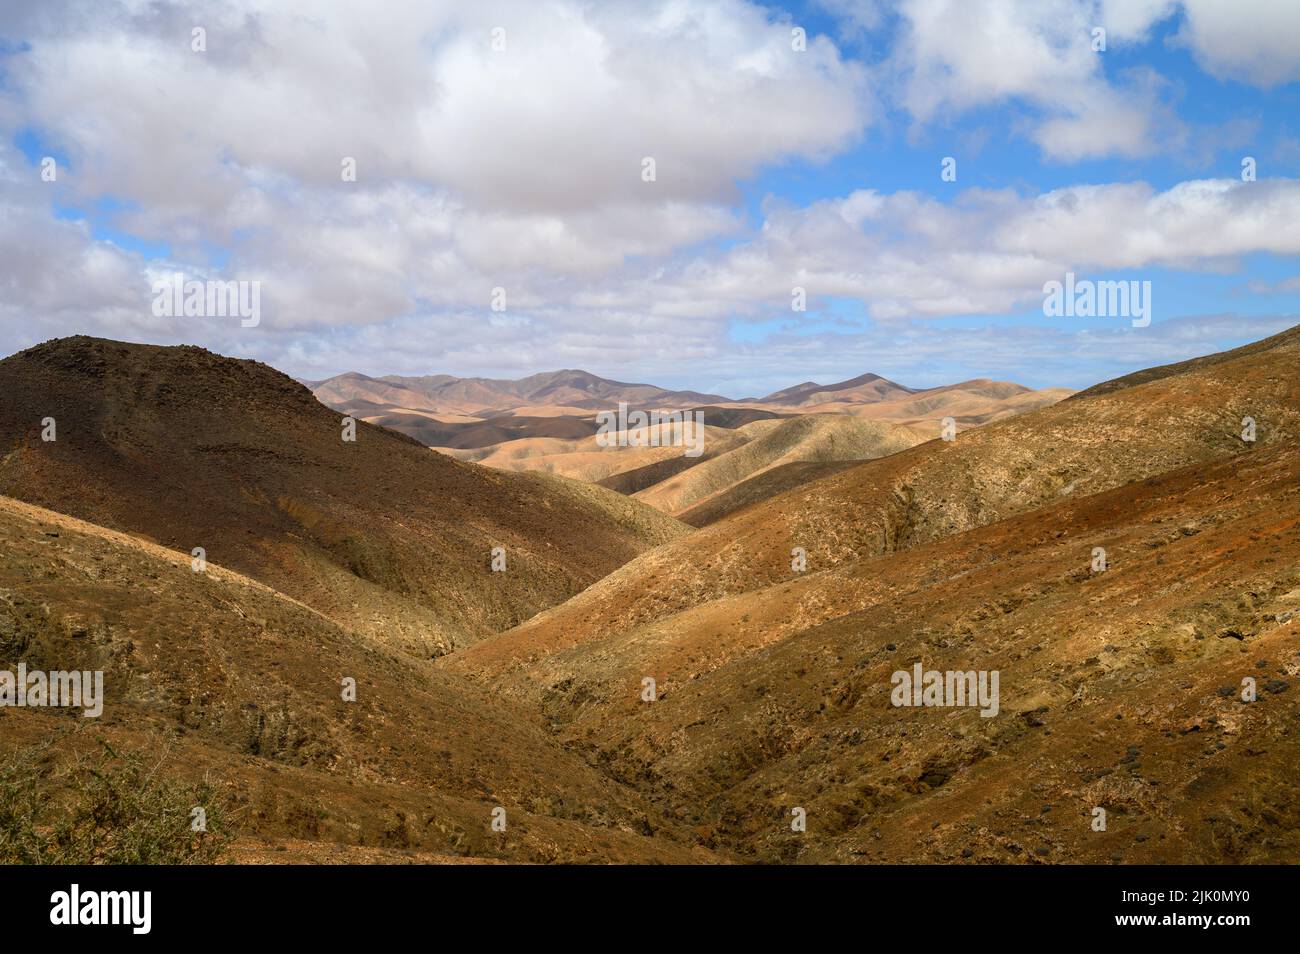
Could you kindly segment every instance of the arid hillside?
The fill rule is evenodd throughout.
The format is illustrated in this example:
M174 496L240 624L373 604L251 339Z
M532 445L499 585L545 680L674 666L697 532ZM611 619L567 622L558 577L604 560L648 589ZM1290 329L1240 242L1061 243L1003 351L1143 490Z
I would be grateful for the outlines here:
M803 462L813 463L872 459L898 452L925 440L925 435L913 429L847 415L817 414L749 424L739 429L748 439L744 444L717 454L711 458L636 493L634 498L678 517L683 511L782 465Z
M972 381L914 393L905 397L873 404L845 406L834 402L819 406L817 410L859 414L873 419L907 425L935 433L944 417L952 417L960 430L1009 417L1052 404L1070 395L1070 390L1058 388L1032 390L1004 382Z
M0 668L102 670L106 697L101 718L87 720L78 711L0 707L0 746L6 749L49 742L49 776L56 780L70 757L107 743L119 752L145 752L150 769L168 777L211 783L237 832L236 857L258 861L434 860L476 857L535 862L707 860L709 853L689 847L689 834L661 818L647 799L565 751L541 729L538 718L422 661L358 638L318 613L246 577L214 565L195 573L188 555L0 496ZM505 831L491 829L492 811L505 809ZM345 679L355 680L355 701L344 700Z
M1300 328L1246 348L1105 383L1071 399L889 453L888 440L920 440L900 427L842 414L760 419L717 430L719 445L683 472L670 457L645 459L623 493L549 473L511 474L453 460L381 428L359 425L356 442L340 441L340 417L277 371L193 349L146 348L82 338L54 342L1 361L0 549L0 666L103 669L108 697L101 720L45 710L0 710L4 748L51 740L49 784L73 755L97 744L160 754L167 776L215 785L240 830L234 856L253 861L969 862L1091 863L1300 861L1300 686ZM998 675L993 709L893 705L893 678L914 668ZM636 499L708 477L694 498L668 501L697 531ZM888 456L845 462L835 443ZM505 539L507 569L491 571L490 548ZM190 546L206 546L208 564L195 570ZM497 807L511 820L501 833L489 825ZM340 693L355 678L356 702Z
M595 435L573 440L554 438L526 438L470 449L436 448L440 452L460 460L478 463L497 469L519 473L536 472L557 474L627 492L617 480L619 476L647 468L666 468L675 472L693 467L699 463L742 445L751 439L753 431L747 427L729 428L705 424L703 452L699 457L684 456L683 447L670 443L671 425L664 425L654 428L641 428L627 434L628 444L608 443L602 447Z
M855 378L827 385L823 385L810 381L774 392L758 399L754 399L754 403L783 407L818 406L835 401L846 402L856 400L863 403L872 403L900 398L916 393L914 389L896 383L873 373L868 373Z
M1052 404L1071 393L1063 388L1034 390L1013 383L979 379L926 389L912 389L871 373L829 385L807 382L761 397L734 401L714 395L618 383L579 371L560 371L512 381L447 376L370 378L353 372L310 384L316 397L331 408L398 431L454 457L509 471L536 471L565 475L633 495L674 516L777 466L871 459L938 435L945 419L950 417L959 431ZM620 401L640 410L675 410L702 414L708 431L704 454L688 457L670 447L597 446L597 411L613 411ZM753 499L770 483L758 480L745 487L745 499ZM786 480L811 471L801 468L786 472ZM787 421L780 431L768 434L779 420Z
M574 642L596 639L613 630L658 619L714 599L789 581L793 547L805 549L809 572L898 551L1027 512L1056 501L1085 496L1193 464L1235 458L1300 436L1300 329L1271 338L1269 347L1143 384L1076 399L959 433L954 441L933 440L878 460L868 461L741 508L689 536L649 552L529 626L467 655L465 660L509 653L536 640ZM1248 444L1240 437L1246 416L1256 422L1256 441Z
M702 527L714 522L737 510L802 485L856 466L862 461L855 459L824 461L799 461L780 464L730 486L689 507L677 515L681 521L695 527Z
M1292 331L1241 353L1096 393L840 471L737 509L693 535L648 553L562 606L439 663L544 713L558 736L695 826L706 845L772 861L1300 861L1300 788L1289 768L1300 755L1295 687L1300 596L1300 333ZM919 663L928 669L999 671L1001 710L989 719L973 710L891 706L891 675ZM790 831L795 806L807 810L808 832ZM1256 441L1241 439L1246 415L1256 420ZM795 547L807 551L806 571L791 566ZM1104 832L1090 826L1098 807L1110 818ZM1241 700L1247 677L1258 687L1256 701ZM647 677L658 686L653 703L642 700Z
M332 406L359 400L432 412L437 415L458 414L489 418L537 406L558 406L585 411L607 408L621 401L640 407L682 408L727 401L722 396L691 391L674 391L650 385L612 381L581 370L564 370L537 374L517 380L454 377L450 375L409 376L389 375L378 379L355 373L342 374L324 381L308 383L320 400Z
M555 473L615 490L664 513L679 517L683 511L777 467L794 462L860 461L894 453L923 441L924 435L913 428L876 422L847 415L830 414L756 419L732 427L705 425L701 455L684 455L684 448L669 442L672 427L644 428L628 433L631 446L601 445L595 436L580 440L520 439L480 449L439 449L456 458L516 472Z
M358 422L350 442L341 416L320 404L307 388L265 365L222 357L194 347L161 348L80 337L48 342L0 361L0 493L146 538L189 555L197 546L212 564L237 570L319 610L342 625L426 657L516 623L574 594L638 554L686 532L685 526L612 491L535 474L509 474L457 462L395 432ZM504 549L506 572L492 572L492 549ZM46 418L54 420L54 441L43 440Z

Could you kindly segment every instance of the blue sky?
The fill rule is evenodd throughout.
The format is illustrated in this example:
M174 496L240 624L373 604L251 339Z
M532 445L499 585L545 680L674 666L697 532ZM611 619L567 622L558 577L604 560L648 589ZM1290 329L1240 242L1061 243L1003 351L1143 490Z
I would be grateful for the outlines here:
M810 379L826 382L874 371L918 387L988 376L1039 386L1080 387L1134 369L1237 345L1298 323L1300 292L1300 6L1256 0L965 0L828 0L783 6L738 0L614 3L391 4L370 17L346 3L107 1L0 12L0 195L9 299L0 308L0 352L75 332L157 343L196 343L314 378L344 371L516 376L559 367L743 396ZM1151 325L1134 328L1124 317L1047 318L1042 287L1065 276L1151 283ZM227 317L156 315L154 282L179 272L189 279L258 282L262 312L253 328ZM956 160L956 181L940 178L944 157ZM806 312L790 308L796 286L807 293ZM1106 29L1106 50L1093 49L1096 28ZM351 157L355 181L338 173Z

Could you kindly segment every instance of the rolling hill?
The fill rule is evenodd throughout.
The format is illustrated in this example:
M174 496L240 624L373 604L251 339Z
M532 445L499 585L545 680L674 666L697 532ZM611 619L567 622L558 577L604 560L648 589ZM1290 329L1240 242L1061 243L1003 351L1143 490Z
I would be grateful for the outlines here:
M83 721L78 711L38 708L0 708L0 748L49 743L44 758L54 779L76 757L107 743L117 752L144 752L151 772L179 781L211 783L240 835L235 854L243 861L420 861L494 858L530 862L582 861L677 862L709 858L674 821L662 818L641 794L608 778L551 740L536 717L424 662L356 637L325 616L239 573L214 566L194 573L187 554L0 496L0 667L23 661L32 669L94 668L104 673L105 701L101 718ZM506 830L491 829L492 811L505 809ZM355 702L342 698L345 678L356 680Z
M544 713L558 736L693 825L707 845L765 861L1182 862L1300 860L1300 789L1288 767L1300 753L1295 685L1300 614L1300 372L1300 328L1268 342L1084 396L840 470L726 513L697 533L649 552L559 607L438 663ZM970 709L897 708L890 704L891 673L926 667L1001 672L1000 713L989 719ZM807 810L808 834L792 833L788 821L793 806ZM1243 416L1257 420L1257 441L1241 440ZM791 567L794 547L807 550L807 572ZM1257 701L1240 698L1247 677L1259 684ZM646 677L658 683L655 702L639 696ZM1091 827L1097 807L1111 820L1103 832ZM1106 551L1104 569L1093 569L1098 546Z
M0 493L114 529L127 531L186 553L201 546L209 562L244 573L322 612L344 626L420 655L434 655L520 621L572 595L648 548L686 532L686 527L602 487L576 488L539 474L509 474L457 462L395 432L357 422L354 441L346 441L340 416L319 403L307 388L265 365L221 357L197 348L144 346L80 337L50 341L0 361ZM505 550L506 572L491 572L492 550ZM56 440L42 441L42 420L56 421Z
M620 401L635 409L700 411L711 428L735 429L757 421L817 414L847 415L909 427L927 436L938 432L943 418L952 416L960 430L1050 404L1071 393L1064 389L1031 390L1017 384L980 379L930 389L914 390L871 373L829 385L808 382L761 397L734 401L720 396L614 382L578 370L539 374L516 381L448 376L371 378L353 373L310 384L318 399L334 409L401 432L461 459L514 471L534 469L597 482L626 493L648 489L655 475L672 476L729 450L736 442L724 438L724 447L709 446L705 457L671 462L663 455L622 455L615 460L591 456L592 448L581 439L596 432L595 411L615 409ZM842 442L852 460L861 457L847 442Z
M811 381L777 391L754 401L757 403L789 408L820 405L835 401L870 403L892 400L916 393L913 389L898 384L873 373L868 373L855 378L823 386Z
M618 489L616 477L625 472L654 467L685 468L745 443L750 437L747 429L715 427L705 424L704 453L699 457L685 457L682 447L668 443L668 427L660 427L660 446L651 446L648 441L654 439L649 428L641 430L637 438L648 442L643 446L611 444L602 447L595 435L578 440L565 440L554 438L527 438L472 449L437 448L442 452L461 460L472 461L492 468L520 473L550 473Z
M595 604L618 606L606 625L646 622L655 615L682 610L704 598L744 592L790 579L790 549L804 547L812 570L894 552L1023 513L1056 500L1095 493L1181 467L1237 455L1290 439L1300 428L1300 380L1292 370L1300 343L1300 330L1278 337L1271 348L1136 386L1069 401L960 433L952 443L936 440L840 472L752 504L686 538L643 555L567 605L564 612L590 619ZM1252 445L1241 441L1242 419L1248 415L1257 420L1258 438ZM639 592L634 580L652 578L661 585L653 592ZM569 638L596 631L589 625L572 629ZM557 620L554 612L536 621Z
M635 407L682 408L728 402L726 397L691 391L673 391L646 384L633 384L610 380L577 369L539 373L518 380L456 377L444 374L418 377L391 375L375 378L352 372L315 382L306 382L319 399L330 406L341 405L360 399L378 404L443 413L494 417L528 406L561 406L586 411L610 408L622 401Z
M1252 863L1300 860L1300 732L1300 445L1300 328L1245 348L1131 376L940 440L857 415L804 413L710 429L711 453L679 471L680 448L611 448L595 452L637 464L607 477L635 496L550 473L513 474L457 461L395 433L361 424L355 443L338 441L340 418L278 371L189 348L153 348L80 338L51 342L0 362L0 546L0 663L104 669L109 689L104 718L85 731L65 712L0 710L5 747L53 738L55 762L98 742L162 753L169 774L215 781L240 821L240 858L678 862ZM995 710L891 705L893 678L916 667L1000 675ZM492 574L485 549L504 538L512 565ZM190 541L209 547L206 571L191 569ZM652 496L700 529L693 531L643 501ZM497 806L512 819L505 833L486 823ZM357 702L340 699L340 679L357 679ZM955 401L952 390L897 401ZM42 441L45 417L57 419L57 441ZM806 812L807 832L790 829L792 810Z
M636 493L635 498L664 512L676 515L716 495L721 494L776 467L796 462L819 463L880 457L906 449L925 439L920 433L908 428L845 415L802 415L782 420L757 422L738 429L750 439L734 449L728 450Z
M769 468L872 458L900 450L939 432L944 418L953 418L959 431L1054 403L1071 392L1064 389L1031 390L1015 383L977 379L929 389L912 389L871 373L828 385L809 382L741 401L690 391L670 391L648 385L629 385L569 369L510 380L447 376L370 378L353 372L310 384L316 397L336 410L400 432L457 459L514 472L533 471L568 476L631 495L674 516L745 484L744 490L718 505L728 512L740 498L751 503L775 483L759 479ZM620 401L641 410L680 410L703 413L708 434L703 455L687 457L671 448L603 447L595 441L597 411L614 409ZM788 488L795 476L818 472L806 467L786 470L779 486ZM773 431L769 421L791 422Z

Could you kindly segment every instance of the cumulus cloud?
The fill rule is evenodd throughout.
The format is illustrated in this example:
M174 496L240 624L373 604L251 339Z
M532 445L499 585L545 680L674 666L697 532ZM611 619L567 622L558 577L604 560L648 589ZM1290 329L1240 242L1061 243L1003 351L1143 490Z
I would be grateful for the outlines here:
M1178 38L1188 45L1203 68L1214 75L1238 80L1266 88L1300 79L1300 5L1288 0L1252 0L1245 2L1230 0L1180 0L1187 17Z
M23 106L72 155L76 187L87 194L112 193L219 220L234 197L252 180L270 190L285 182L337 186L342 157L356 158L360 184L406 179L455 192L482 206L568 214L613 204L712 203L731 197L734 180L784 157L830 155L858 134L871 113L865 73L824 38L813 38L804 52L792 50L789 24L742 0L705 3L559 0L474 4L407 0L385 4L382 18L365 4L338 2L293 5L245 0L168 5L108 0L91 15L71 17L33 38L31 51L11 59L10 82ZM206 29L206 53L191 51L191 28ZM642 159L657 160L655 183L641 181Z
M1208 70L1266 85L1288 79L1289 14L1258 1L1273 32L1258 63L1246 57L1257 26L1232 25L1206 0L1042 0L906 0L893 9L874 0L821 0L851 37L891 36L895 47L871 66L847 57L825 36L793 50L789 17L745 0L554 0L466 3L391 0L379 18L365 4L308 0L290 6L268 0L52 0L0 9L0 36L27 40L5 57L0 99L0 268L0 347L6 351L52 335L82 332L139 340L200 343L228 353L255 356L306 374L339 371L363 357L370 370L530 371L559 366L611 367L611 341L640 375L693 360L725 367L751 366L846 339L808 334L806 345L776 334L761 352L730 339L732 323L788 317L791 287L804 286L815 300L852 299L878 324L920 335L924 319L1002 313L1031 304L1065 271L1224 266L1249 253L1300 254L1300 202L1294 180L1196 180L1160 190L1139 182L1076 186L1047 191L968 189L944 198L867 189L798 204L770 197L755 220L738 203L737 182L791 158L816 162L851 147L882 111L884 96L924 125L993 104L1024 104L1030 138L1052 160L1139 155L1180 132L1162 78L1150 70L1107 73L1088 32L1104 23L1110 45L1144 42L1167 20ZM155 318L148 309L151 279L170 272L262 282L263 324L249 331L234 321ZM111 197L113 231L167 246L167 256L149 256L54 210L91 207ZM48 184L6 142L23 129L69 160ZM493 288L506 289L508 311L489 310ZM356 159L357 182L341 181L342 158ZM206 52L190 49L194 28L206 29ZM644 157L656 159L655 181L642 179Z
M1108 50L1148 41L1159 23L1177 23L1174 43L1188 48L1202 68L1216 76L1266 88L1300 79L1300 5L1286 0L903 0L898 9L902 33L889 60L902 85L901 102L917 122L926 124L986 105L1014 102L1031 109L1030 136L1048 158L1070 162L1101 157L1138 157L1151 155L1160 143L1185 139L1187 132L1170 107L1165 82L1151 71L1107 71L1105 54L1093 50L1093 30L1103 29Z
M673 310L684 301L715 315L755 310L753 302L788 306L792 286L804 286L810 296L858 298L875 318L993 314L1019 309L1041 298L1043 282L1061 279L1067 270L1096 272L1161 267L1229 267L1237 257L1260 252L1291 256L1300 254L1300 180L1201 180L1184 182L1162 192L1142 182L1074 186L1027 197L1010 190L966 190L952 204L912 192L881 194L867 189L805 207L772 206L757 237L714 258L695 258L656 283L661 288L636 292L658 300L660 310Z
M1078 0L1037 0L1031 3L1002 0L905 0L899 9L904 24L891 61L902 82L901 101L915 119L924 124L992 103L1021 102L1035 110L1030 136L1048 158L1070 161L1107 156L1144 156L1154 151L1157 135L1178 135L1177 123L1162 102L1160 81L1149 72L1131 72L1121 77L1106 76L1103 54L1093 50L1093 29L1105 29L1107 44L1137 41L1170 5L1145 1L1129 4L1085 2Z
M0 144L0 261L0 287L5 288L0 300L0 325L9 337L78 326L90 314L98 315L104 326L129 326L148 306L147 289L140 280L142 262L108 242L95 240L83 223L52 218L48 198L32 187L32 172L10 146Z

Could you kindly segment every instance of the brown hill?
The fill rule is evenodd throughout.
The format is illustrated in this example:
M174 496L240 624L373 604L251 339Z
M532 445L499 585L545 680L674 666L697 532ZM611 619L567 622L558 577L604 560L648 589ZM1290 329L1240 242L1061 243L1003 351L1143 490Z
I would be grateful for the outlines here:
M353 401L345 409L359 411L368 422L399 431L430 447L461 450L481 448L535 438L553 438L565 441L578 441L595 435L599 429L595 414L588 412L539 416L513 414L468 421L443 422L421 413L392 411L366 402ZM756 420L775 419L780 415L759 409L706 407L688 409L688 413L700 412L710 427L735 428Z
M439 663L488 684L527 706L541 708L558 733L703 833L704 842L768 861L1300 861L1300 791L1288 767L1300 753L1295 692L1300 542L1300 337L1295 334L1144 383L1062 403L849 468L735 511L691 536L649 552L562 606ZM1001 672L1001 714L984 720L974 710L891 707L891 674L919 662L928 668ZM790 810L807 809L808 833L790 832ZM657 701L642 703L639 689L647 675L658 681ZM1259 701L1239 699L1245 677L1258 679ZM1241 441L1241 418L1257 420L1258 441ZM792 571L793 547L807 550L808 572ZM1090 827L1097 806L1110 815L1106 832ZM1107 550L1108 569L1092 572L1095 547Z
M1071 392L1063 389L1032 391L1018 385L981 379L915 393L902 389L903 397L874 399L865 404L845 390L839 400L774 411L749 405L703 409L712 435L702 456L689 458L661 449L613 458L597 453L591 442L538 439L524 436L533 423L521 427L516 438L467 449L452 447L452 456L510 470L542 470L586 480L632 495L674 515L773 467L787 463L866 459L893 452L939 433L945 416L953 418L959 431L1052 404ZM784 482L755 481L742 493L745 504L756 501L765 488L789 489L794 474L812 474L812 469L790 470ZM461 425L474 444L505 434ZM401 427L407 433L426 439L429 428L417 422ZM771 431L771 438L740 453L737 448ZM716 427L733 428L735 436L716 440ZM787 422L780 430L767 423L783 419ZM385 423L392 419L376 415L367 419ZM894 435L888 442L879 440L884 432ZM439 439L451 444L450 433ZM554 423L544 430L556 431Z
M1077 393L1076 397L1091 397L1185 373L1191 371L1208 370L1218 365L1256 355L1262 355L1275 349L1294 346L1300 335L1300 326L1298 326L1238 348L1167 365L1145 369L1098 384Z
M418 410L433 410L435 406L421 389L396 382L373 378L354 372L350 372L319 382L304 382L321 402L336 409L342 409L345 405L351 410L364 404L379 408L406 408Z
M1033 391L1017 385L998 382L967 382L963 384L922 391L905 397L857 407L823 406L828 410L841 410L875 419L900 423L926 431L930 435L938 434L943 417L953 417L960 431L1055 403L1072 393L1066 389L1045 389Z
M55 342L0 362L0 489L72 505L132 536L0 497L0 665L104 668L110 703L91 733L120 746L170 749L169 772L214 778L248 826L241 856L259 858L279 847L317 861L348 845L370 858L659 861L1242 863L1300 861L1300 698L1300 328L1259 344L1091 389L1086 395L863 462L789 459L871 427L888 439L888 426L843 414L757 421L728 432L736 446L650 487L699 474L713 484L686 513L704 527L693 533L635 500L560 476L499 474L445 459L383 429L359 427L357 444L336 448L339 418L271 369L190 349L156 349L83 339ZM998 712L891 705L892 675L916 666L1000 674ZM540 594L563 572L595 583L513 628L431 662L394 650L393 632L470 632ZM438 569L506 533L526 552L523 591L497 573L438 576ZM46 737L74 715L0 709L0 747ZM190 570L186 534L217 533L207 573ZM601 547L641 553L598 580ZM503 839L487 829L488 812L501 804L512 821ZM359 702L339 699L339 679L356 673ZM44 416L58 418L58 441L40 440ZM233 554L254 569L244 576L213 551ZM807 832L791 831L792 809L807 811ZM58 757L85 742L71 735ZM1257 440L1241 439L1249 415Z
M769 394L755 402L784 407L796 407L821 404L831 401L851 401L863 403L894 399L913 393L913 390L872 373L868 373L852 379L828 385L822 385L810 381Z
M1225 358L1214 365L1085 399L1071 400L960 433L954 442L934 440L816 481L742 509L684 539L648 553L565 606L562 615L589 618L597 602L619 609L601 624L575 627L568 638L597 638L602 626L621 625L688 608L701 600L749 590L789 579L791 547L805 547L811 567L822 569L843 562L893 552L1022 513L1060 498L1094 493L1192 464L1233 456L1288 439L1300 432L1300 378L1293 369L1300 349L1300 333L1293 331L1266 351ZM1259 439L1249 446L1240 439L1243 417L1256 419ZM654 579L659 584L654 592L640 592L639 580ZM558 611L544 618L559 621ZM493 643L502 650L510 640Z
M714 522L744 507L800 486L858 465L862 461L852 460L798 461L777 465L731 486L680 512L676 518L691 526L702 527Z
M114 529L128 530L185 553L202 546L209 561L247 574L353 628L427 656L516 623L584 588L639 553L684 532L682 525L598 487L579 494L539 475L512 475L458 463L392 431L357 422L355 443L343 441L340 416L321 405L306 388L265 365L221 357L194 347L162 348L81 337L52 341L0 361L0 492ZM507 570L490 572L492 548L505 548ZM57 440L41 440L41 421L56 420Z
M575 442L557 439L520 439L480 448L444 450L457 458L511 471L553 473L592 482L632 496L647 505L672 515L767 470L794 461L862 460L891 453L921 441L923 436L912 429L846 415L799 415L790 417L759 418L735 427L716 427L706 423L703 453L697 457L685 456L680 446L599 446L595 437ZM766 484L754 484L751 493Z
M320 401L334 407L359 399L414 409L492 417L526 406L566 406L586 410L614 408L621 400L634 407L681 408L728 402L723 396L690 391L674 391L646 384L635 384L610 380L579 370L568 369L536 374L520 379L461 378L448 375L411 376L389 375L376 379L352 372L310 384Z
M757 500L766 490L790 489L794 477L814 474L813 468L789 469L779 481L749 480L772 467L877 457L939 433L945 418L951 417L960 431L1054 403L1071 392L1064 389L1031 390L1015 383L978 379L917 391L871 373L830 385L808 382L756 399L697 407L689 406L705 395L609 381L581 371L560 371L513 381L445 376L368 378L353 373L311 385L319 398L337 410L401 432L458 459L516 472L531 471L558 474L596 483L638 498L673 515L701 505L695 519L707 522ZM703 455L688 458L668 449L621 449L616 457L584 438L596 430L592 408L610 410L621 400L636 408L702 411L711 430L734 429L734 436L707 442ZM789 426L768 441L737 454L738 447L768 429L745 425L804 416L817 421L833 415L898 425L892 433L905 440L878 441L871 425L848 423ZM874 432L854 439L796 440L794 446L772 450L786 435L820 429L824 432ZM715 508L703 506L710 496L728 494ZM406 406L377 403L379 399L406 402ZM423 395L417 402L408 396L415 389ZM743 482L743 492L729 492Z
M456 458L507 471L555 474L607 486L617 482L618 474L661 466L668 469L689 467L748 441L751 437L746 428L721 428L705 424L704 453L699 457L685 457L682 447L670 444L667 424L659 428L661 446L623 446L616 444L601 446L594 435L580 440L564 440L556 438L524 438L478 448L442 448L438 450ZM653 429L640 429L639 434L649 435Z
M596 434L597 428L594 416L498 417L459 423L444 423L416 414L385 413L381 412L365 416L367 421L405 434L430 447L462 449L475 449L528 438L555 438L563 440L578 440Z
M513 697L543 708L564 739L579 740L611 769L708 834L707 842L773 861L1223 862L1300 860L1300 790L1289 767L1298 755L1295 640L1300 634L1300 520L1300 457L1290 446L1274 446L1248 459L1197 465L895 553L817 573L610 633L599 644L548 653L533 646L534 661L508 677ZM920 662L927 668L999 671L1000 714L985 720L972 710L896 709L889 704L892 672ZM798 838L787 827L791 806L806 808L812 837ZM1094 575L1089 566L1093 546L1107 547L1111 569ZM659 699L641 704L637 690L646 674L657 678ZM1239 694L1245 676L1258 680L1260 701L1245 705ZM1096 806L1110 814L1106 833L1090 829ZM463 671L474 653L447 661Z
M0 667L12 669L20 659L31 669L99 669L105 674L103 716L85 721L77 710L0 707L0 750L54 739L47 775L54 779L72 754L108 742L116 751L146 751L150 770L166 778L211 782L241 834L237 856L276 860L402 860L498 858L520 861L682 861L708 858L636 792L607 778L551 741L536 717L422 661L366 642L317 613L239 574L214 566L196 574L187 555L0 496ZM491 830L491 813L498 805L506 810L506 831ZM343 678L356 679L356 701L343 700Z
M697 458L684 457L680 453L614 473L595 481L601 486L609 488L623 494L631 495L654 486L736 447L747 437L743 432L738 432L736 441L721 446L715 441L708 444L705 451Z
M920 434L907 428L845 415L803 415L793 418L756 422L737 429L750 438L747 442L638 492L636 498L665 512L676 515L716 494L722 493L772 468L794 462L818 462L876 458L900 451L924 439Z

